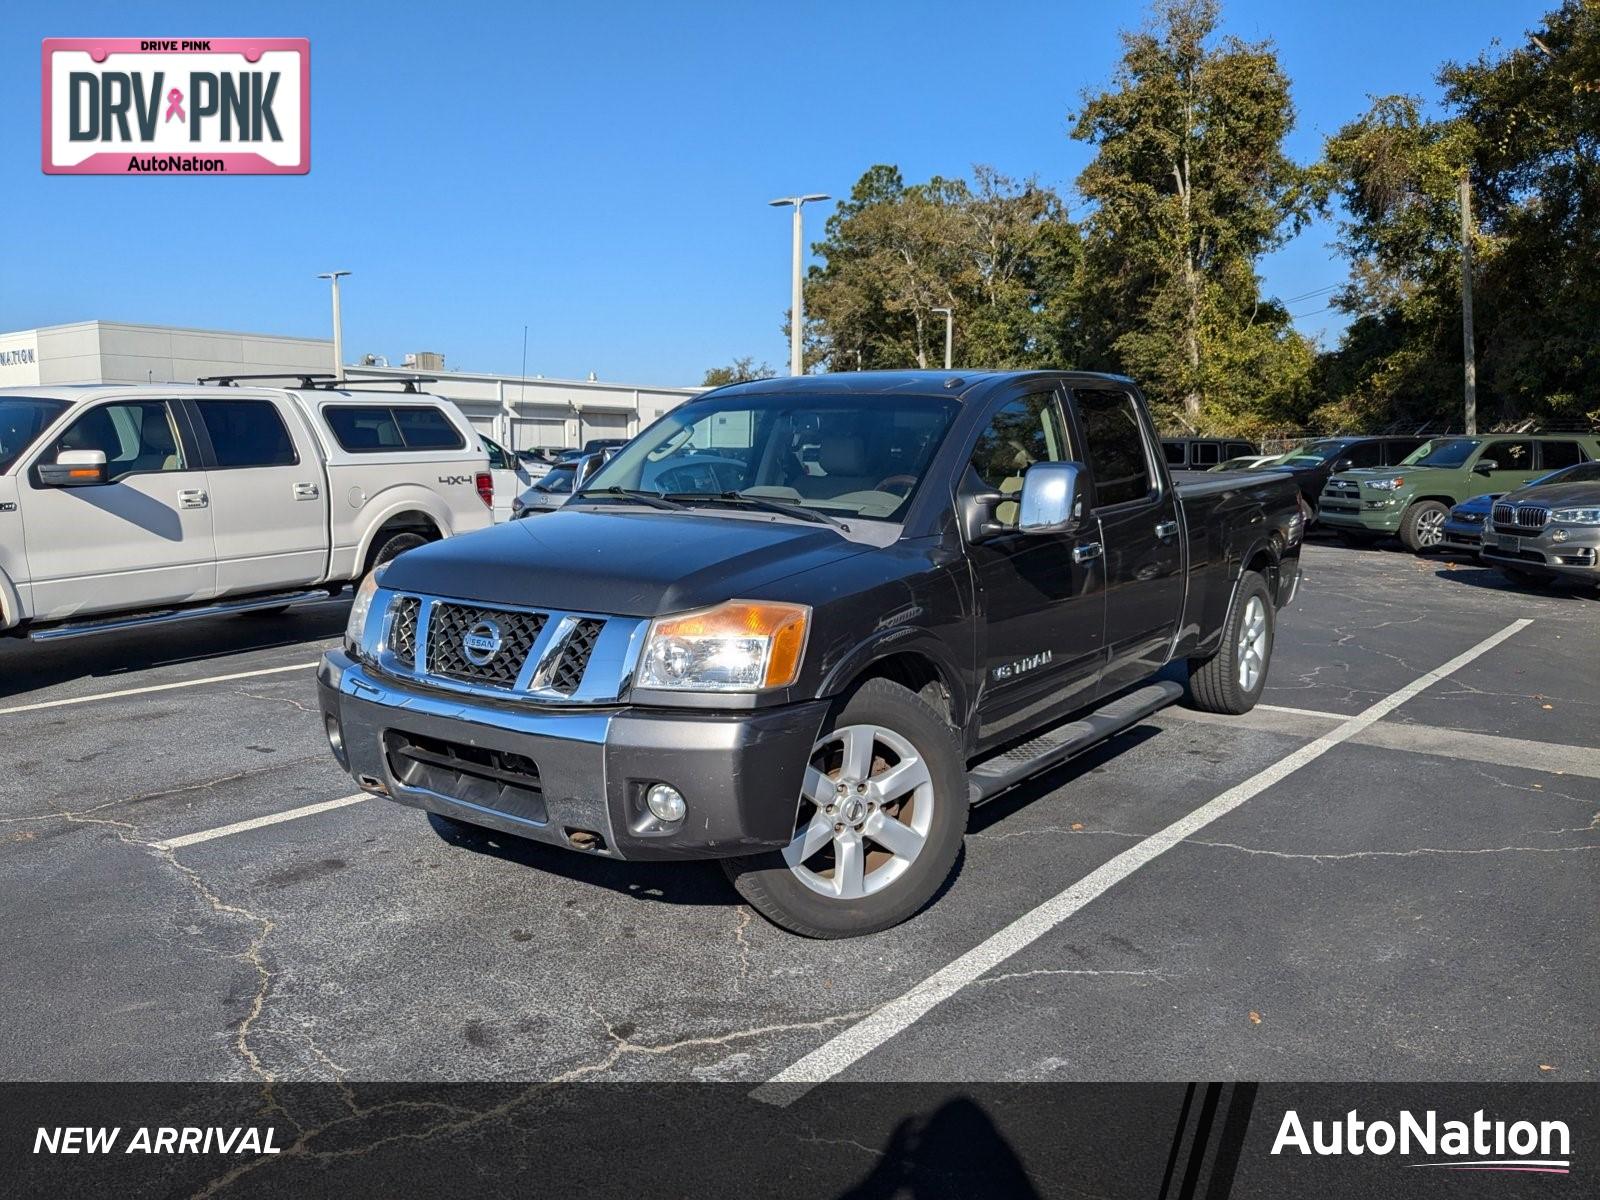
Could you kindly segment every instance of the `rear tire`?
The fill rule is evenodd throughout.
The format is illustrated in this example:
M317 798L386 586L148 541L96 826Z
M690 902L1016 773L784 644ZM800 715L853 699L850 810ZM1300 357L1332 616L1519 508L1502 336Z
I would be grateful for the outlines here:
M911 691L886 680L872 678L829 718L812 752L805 791L798 808L795 841L786 849L722 861L723 869L741 896L769 921L801 936L828 939L865 935L895 926L921 911L950 877L962 844L968 816L968 787L960 745L941 715Z
M1449 514L1449 507L1437 501L1423 500L1414 503L1407 508L1402 518L1399 531L1399 538L1408 550L1420 555L1439 549L1443 542L1443 525Z
M1255 706L1263 692L1275 637L1275 610L1268 582L1259 573L1247 571L1242 575L1225 621L1221 645L1213 656L1204 660L1190 660L1189 697L1192 706L1206 712L1233 715L1245 714Z
M426 544L428 539L419 534L407 530L391 534L377 546L370 556L367 572L369 572L391 561L402 553Z

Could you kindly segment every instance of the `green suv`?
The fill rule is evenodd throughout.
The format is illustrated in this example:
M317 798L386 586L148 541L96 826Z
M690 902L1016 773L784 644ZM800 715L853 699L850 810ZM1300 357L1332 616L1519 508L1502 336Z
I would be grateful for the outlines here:
M1321 523L1358 543L1394 534L1414 553L1426 553L1442 544L1442 527L1452 506L1480 494L1512 492L1544 472L1600 458L1600 434L1490 435L1434 438L1407 456L1398 467L1343 471L1331 477L1321 493L1318 509Z

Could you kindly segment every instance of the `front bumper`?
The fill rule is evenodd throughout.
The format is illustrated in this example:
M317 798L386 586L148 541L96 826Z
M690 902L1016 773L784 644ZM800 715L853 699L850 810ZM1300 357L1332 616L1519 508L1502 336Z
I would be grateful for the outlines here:
M734 713L613 707L558 710L464 700L393 682L337 651L327 652L318 668L318 692L325 723L340 736L334 753L364 790L456 820L571 849L622 859L710 858L743 855L781 847L792 839L804 772L827 709L826 700ZM687 799L687 814L665 827L644 806L645 791L656 782L669 783Z
M1480 549L1483 524L1453 519L1446 520L1441 529L1444 548L1475 552Z
M1385 508L1367 508L1368 501L1379 497L1364 495L1356 500L1344 496L1334 497L1325 493L1319 503L1318 512L1320 523L1330 528L1394 534L1398 531L1407 501L1384 498Z
M1515 533L1498 531L1492 524L1486 524L1482 533L1481 557L1485 562L1600 582L1600 527L1548 525L1536 533L1523 530Z

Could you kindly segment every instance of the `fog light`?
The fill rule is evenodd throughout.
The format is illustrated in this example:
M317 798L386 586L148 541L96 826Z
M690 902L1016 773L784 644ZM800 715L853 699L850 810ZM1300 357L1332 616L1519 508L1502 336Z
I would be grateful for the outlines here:
M682 819L686 812L686 800L675 788L665 784L659 783L651 786L646 793L646 804L652 814L659 820L665 823L674 823Z
M1551 534L1552 540L1558 543L1565 542L1569 535L1567 530L1563 528L1557 528Z

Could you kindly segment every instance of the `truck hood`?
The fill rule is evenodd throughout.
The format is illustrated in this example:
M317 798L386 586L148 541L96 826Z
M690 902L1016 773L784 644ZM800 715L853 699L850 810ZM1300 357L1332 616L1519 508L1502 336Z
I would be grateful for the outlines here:
M559 509L550 513L443 540L409 551L387 566L383 587L477 601L622 616L648 617L698 608L745 596L783 577L828 566L873 548L847 539L832 528L763 517L624 510Z

